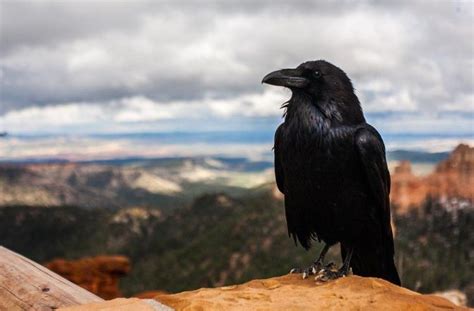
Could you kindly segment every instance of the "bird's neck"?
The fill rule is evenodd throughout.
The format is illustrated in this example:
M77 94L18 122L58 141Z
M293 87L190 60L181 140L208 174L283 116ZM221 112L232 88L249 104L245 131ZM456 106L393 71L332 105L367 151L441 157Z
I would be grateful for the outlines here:
M344 126L351 126L360 124L366 122L359 102L355 94L353 97L344 99L322 98L318 100L303 92L294 92L291 98L286 106L287 110L285 116L285 122L295 119L304 124L306 123L323 122L327 124L331 127Z

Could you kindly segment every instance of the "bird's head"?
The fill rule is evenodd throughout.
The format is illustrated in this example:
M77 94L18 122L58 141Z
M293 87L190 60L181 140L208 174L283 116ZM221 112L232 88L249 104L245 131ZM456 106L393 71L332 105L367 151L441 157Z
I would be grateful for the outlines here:
M303 91L317 99L323 99L326 97L346 96L354 92L352 84L345 72L336 66L323 60L305 62L293 69L283 69L272 72L268 74L263 78L262 83L279 86L283 86L288 88L295 92Z
M353 88L351 81L344 71L329 62L322 60L305 62L293 69L283 69L272 72L268 74L263 78L262 83L279 86L287 87L295 94L304 93L312 98L312 100L321 110L331 112L339 112L338 115L349 115L347 120L354 118L355 123L363 118L359 102Z

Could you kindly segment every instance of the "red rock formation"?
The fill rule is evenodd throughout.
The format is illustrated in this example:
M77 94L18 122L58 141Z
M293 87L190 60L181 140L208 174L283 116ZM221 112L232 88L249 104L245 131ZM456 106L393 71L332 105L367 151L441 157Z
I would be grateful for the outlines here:
M407 161L402 161L395 169L391 177L392 184L391 189L391 202L398 208L397 213L404 213L412 206L417 205L425 199L428 191L428 188L421 178L418 177L413 174L411 168L411 163Z
M64 277L74 283L88 290L105 299L112 299L121 296L118 285L120 276L121 278L130 271L130 262L128 258L123 256L99 256L70 261L62 259L57 259L45 264L46 267Z
M474 200L474 147L470 147L467 145L461 144L452 152L448 159L439 163L435 170L435 172L428 177L427 181L430 186L430 193L434 196L445 198L455 197Z
M429 196L442 199L459 198L474 201L474 148L461 144L455 149L447 159L439 163L434 172L424 177L419 177L412 174L410 162L405 161L401 162L395 169L392 175L391 201L397 208L396 213L405 213L412 207L420 206L425 199Z

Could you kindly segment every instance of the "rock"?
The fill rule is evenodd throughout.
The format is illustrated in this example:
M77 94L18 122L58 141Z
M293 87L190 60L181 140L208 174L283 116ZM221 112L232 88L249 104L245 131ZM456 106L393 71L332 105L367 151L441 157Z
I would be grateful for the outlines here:
M303 280L300 275L287 275L279 277L259 280L254 280L244 284L212 288L206 288L174 294L159 293L155 298L155 305L149 299L141 300L136 298L126 299L122 298L100 303L93 303L61 310L77 311L88 310L172 310L201 311L224 310L228 311L235 310L361 310L467 310L467 308L459 307L444 298L434 295L423 295L395 285L381 279L352 276L325 283L317 283L311 278Z
M159 295L163 295L168 294L166 291L154 290L156 291L151 290L153 291L147 291L136 294L135 294L132 296L138 298L142 299L153 298Z
M395 285L381 279L352 276L325 283L317 283L311 278L303 280L300 275L286 275L279 277L253 281L240 285L227 286L218 288L206 288L174 294L160 294L154 298L160 302L177 310L263 310L384 310L463 310L457 306L445 299L434 295L423 295Z
M439 163L433 173L423 177L415 176L411 170L411 164L407 161L403 161L397 166L392 174L391 201L397 208L396 212L403 215L413 207L421 206L428 196L444 200L454 198L474 201L474 147L461 144L453 151L447 159Z
M461 144L450 154L449 158L439 163L436 168L434 173L429 176L428 177L426 182L430 185L430 193L434 196L445 198L455 197L473 200L474 198L474 147L470 147L467 145Z
M467 306L467 295L464 293L458 290L450 290L446 291L440 292L435 292L431 294L434 295L442 297L459 306Z
M403 161L395 168L391 178L391 201L397 208L397 213L404 214L413 206L417 206L425 200L428 193L428 187L421 177L416 176L412 173L410 161Z
M130 270L130 262L128 258L124 256L98 256L96 257L90 257L72 261L61 259L57 259L45 264L47 268L55 272L74 283L105 299L110 299L122 296L119 290L119 278L125 276Z

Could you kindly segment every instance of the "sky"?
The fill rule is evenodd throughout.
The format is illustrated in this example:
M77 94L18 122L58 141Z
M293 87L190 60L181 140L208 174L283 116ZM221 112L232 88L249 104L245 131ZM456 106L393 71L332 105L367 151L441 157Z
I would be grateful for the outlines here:
M426 141L426 136L447 148L460 141L473 140L474 130L474 2L441 0L426 1L155 1L0 0L0 130L19 135L81 135L123 133L237 131L271 133L281 120L280 104L290 97L289 90L261 84L262 77L267 73L280 68L294 67L307 60L324 59L343 69L352 80L368 121L387 137L399 135L419 135L418 147ZM1 144L28 144L10 140Z

